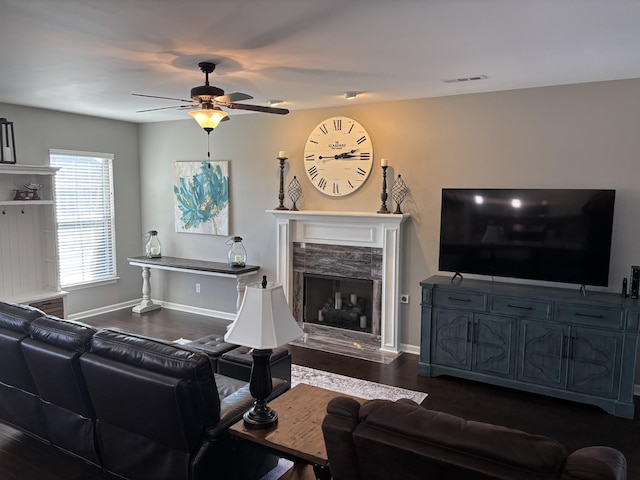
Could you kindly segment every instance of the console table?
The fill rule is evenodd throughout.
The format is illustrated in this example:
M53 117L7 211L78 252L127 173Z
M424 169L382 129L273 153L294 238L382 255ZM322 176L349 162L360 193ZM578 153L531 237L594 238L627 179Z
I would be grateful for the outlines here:
M142 302L131 310L136 313L144 313L161 308L160 305L153 303L150 296L151 291L150 280L150 269L154 268L157 269L191 273L212 276L229 277L237 279L237 293L236 310L238 310L241 304L246 286L247 277L253 276L259 270L260 266L247 265L243 267L231 267L227 263L196 260L172 257L148 258L145 256L127 257L130 265L141 267L143 280L142 289Z
M640 316L640 302L613 293L588 292L583 297L578 290L532 286L465 279L458 284L452 284L450 277L434 276L421 282L422 289L421 340L418 374L428 376L449 375L595 405L616 416L634 419L634 389Z

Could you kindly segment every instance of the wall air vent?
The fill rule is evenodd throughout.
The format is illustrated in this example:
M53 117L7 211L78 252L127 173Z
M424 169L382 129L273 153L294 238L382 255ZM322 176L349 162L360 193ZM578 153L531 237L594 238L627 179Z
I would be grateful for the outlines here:
M486 75L474 75L476 76L463 77L448 79L443 80L444 83L460 83L472 81L483 80L488 78L488 76Z

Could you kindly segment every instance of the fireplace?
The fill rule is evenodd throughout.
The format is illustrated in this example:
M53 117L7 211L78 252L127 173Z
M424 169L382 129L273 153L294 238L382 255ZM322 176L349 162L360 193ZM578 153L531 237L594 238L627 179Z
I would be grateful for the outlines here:
M340 212L296 211L269 210L277 219L277 281L282 284L295 318L302 323L314 316L305 298L305 277L332 277L341 286L335 287L332 283L333 303L335 310L335 292L340 291L342 303L351 301L351 293L355 293L357 302L359 294L348 290L356 287L343 287L343 282L367 282L371 287L371 299L367 315L367 327L371 334L379 337L381 350L398 353L399 344L399 312L401 227L409 214L383 214ZM313 306L316 321L321 307ZM331 306L330 297L324 300Z
M373 281L348 278L309 274L304 274L303 311L303 322L363 332L372 333L372 319Z

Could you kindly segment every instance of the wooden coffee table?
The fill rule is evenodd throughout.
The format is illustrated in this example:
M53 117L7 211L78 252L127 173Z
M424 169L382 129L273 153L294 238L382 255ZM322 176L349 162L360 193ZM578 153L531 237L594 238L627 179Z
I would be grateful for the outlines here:
M321 424L326 414L326 406L332 398L346 395L305 384L299 384L270 402L269 406L278 413L278 424L270 429L258 430L247 429L242 420L230 427L230 435L259 444L272 450L280 456L294 461L294 467L280 479L330 479L330 474L327 455L321 428ZM351 397L362 403L364 399Z

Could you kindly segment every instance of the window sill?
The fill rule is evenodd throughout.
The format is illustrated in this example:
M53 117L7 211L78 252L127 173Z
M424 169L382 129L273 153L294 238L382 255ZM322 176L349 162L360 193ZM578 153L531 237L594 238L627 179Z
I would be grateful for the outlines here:
M111 284L116 284L120 277L112 277L112 278L101 280L68 285L62 285L63 290L68 291L74 291L83 289L88 288L103 286Z

